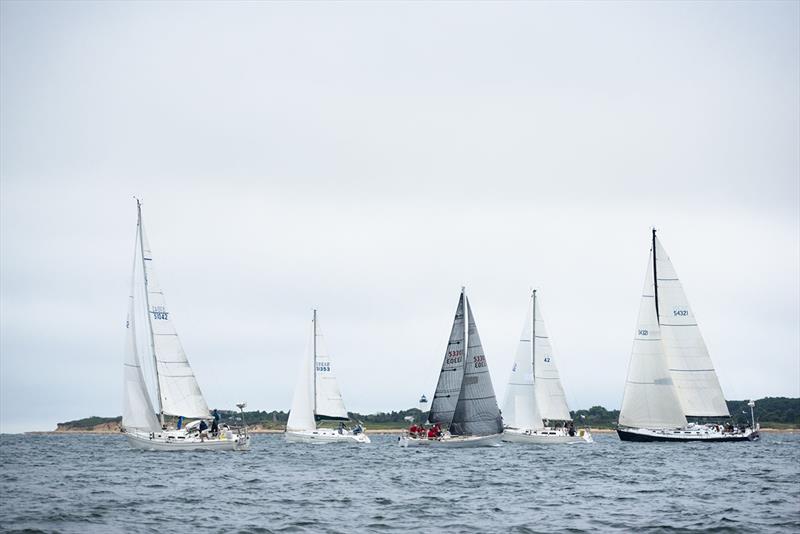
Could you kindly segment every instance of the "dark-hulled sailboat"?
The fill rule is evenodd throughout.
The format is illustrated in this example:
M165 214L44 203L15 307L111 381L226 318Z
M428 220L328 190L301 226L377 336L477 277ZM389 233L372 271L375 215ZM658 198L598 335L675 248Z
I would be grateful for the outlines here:
M622 441L745 441L759 439L758 428L754 421L752 427L738 428L730 423L730 416L721 387L704 341L677 274L653 228L652 244L617 432Z

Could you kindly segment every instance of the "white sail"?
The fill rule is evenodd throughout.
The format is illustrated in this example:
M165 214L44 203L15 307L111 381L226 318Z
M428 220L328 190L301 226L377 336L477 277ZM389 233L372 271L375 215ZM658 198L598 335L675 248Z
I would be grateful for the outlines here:
M658 290L658 309L662 340L673 382L685 416L708 417L729 417L729 413L721 387L705 343L672 262L656 236L656 271Z
M502 413L504 422L508 427L522 429L536 429L543 428L543 422L537 406L532 361L532 306L529 306L524 325L516 353L504 399Z
M154 272L152 254L142 226L140 225L148 296L150 323L152 331L162 409L165 414L195 418L209 417L209 410L181 344L174 326L171 313L167 308L165 299Z
M316 323L316 348L315 371L316 386L315 391L316 396L315 415L318 419L327 419L348 420L349 416L345 407L336 376L334 370L333 362L325 347L324 341L317 318Z
M302 360L297 382L294 391L294 395L287 423L287 431L307 431L316 429L316 424L314 418L314 374L312 371L314 365L313 344L313 323L312 326L312 333L306 355Z
M534 377L537 402L540 416L545 420L558 421L568 421L572 420L556 364L553 349L545 325L541 311L541 306L535 292L533 297L535 314L534 337L535 348Z
M686 426L687 422L680 405L667 364L667 360L663 347L655 307L655 294L652 250L647 269L633 346L619 419L620 425L637 428L678 428Z
M123 411L122 426L126 429L135 429L150 432L159 432L160 428L154 409L147 391L137 350L135 326L134 299L133 293L129 299L129 307L126 326L126 338L123 367Z

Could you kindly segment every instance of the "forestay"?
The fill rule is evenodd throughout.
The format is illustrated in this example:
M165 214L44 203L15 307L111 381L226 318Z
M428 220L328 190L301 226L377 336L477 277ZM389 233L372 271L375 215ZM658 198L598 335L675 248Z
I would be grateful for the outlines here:
M509 427L520 429L538 429L543 427L542 418L537 407L532 361L533 352L532 333L532 306L529 306L524 325L515 356L504 399L502 413L504 424Z
M465 295L466 310L468 319L467 350L466 358L463 369L463 378L459 395L452 421L450 427L450 432L454 435L480 436L502 433L503 425L492 384L485 355L469 302Z
M317 318L315 331L316 339L315 377L316 381L316 400L315 415L318 420L326 419L345 420L349 419L335 374L332 359L326 349Z
M659 320L663 345L671 375L685 416L706 417L729 417L729 413L721 387L705 343L672 262L656 236L655 241L656 272L658 288L658 302Z
M209 418L209 410L181 344L174 326L171 313L167 308L164 296L156 277L153 265L153 257L140 220L140 228L143 251L144 268L147 285L150 321L156 358L157 374L160 389L162 410L166 414L191 418Z
M648 264L632 350L619 420L621 426L640 428L683 428L687 423L682 411L673 383L662 344L655 306L655 292L652 253Z
M553 350L542 315L540 301L534 292L534 301L533 306L535 317L534 337L535 349L534 353L536 358L534 366L535 378L535 389L539 413L542 419L557 421L568 421L572 420L556 364Z
M458 303L448 343L434 396L431 403L428 420L432 424L438 423L448 429L452 421L459 395L464 374L465 349L464 294L462 290Z

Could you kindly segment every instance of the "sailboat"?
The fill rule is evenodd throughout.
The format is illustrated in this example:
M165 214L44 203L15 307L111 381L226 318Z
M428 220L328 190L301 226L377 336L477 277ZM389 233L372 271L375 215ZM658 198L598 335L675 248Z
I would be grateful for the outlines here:
M126 340L124 361L123 406L122 428L131 447L139 449L168 451L183 450L243 450L249 448L250 439L246 428L234 430L224 425L213 436L199 430L200 420L211 420L208 407L183 349L172 321L172 314L167 307L163 292L158 284L153 267L153 257L143 228L141 204L137 198L137 232L126 328ZM158 408L154 407L143 369L144 358L151 358ZM164 419L168 415L197 420L181 428L168 429ZM139 344L147 344L150 353L140 358ZM138 319L140 309L147 318L140 326ZM143 343L137 338L137 332L147 340ZM243 410L243 403L238 407Z
M536 290L533 290L529 307L510 376L503 405L504 431L502 441L529 443L577 443L594 442L588 429L575 429L555 362L552 346L546 331Z
M427 447L475 447L499 445L503 428L502 417L498 407L481 341L467 296L462 288L436 390L430 408L427 423L433 426L434 432L400 436L399 443L402 447L416 446Z
M622 441L699 441L706 442L755 440L760 436L755 420L750 427L736 427L730 423L698 422L731 418L719 381L704 341L679 279L671 261L653 229L651 248L617 432Z
M350 429L345 423L351 420L345 408L334 370L332 359L324 349L323 339L318 325L317 310L313 310L311 346L307 357L303 360L286 428L285 439L290 442L315 443L350 443L365 444L371 441L360 424L356 424ZM317 421L328 421L339 422L338 428L317 427Z

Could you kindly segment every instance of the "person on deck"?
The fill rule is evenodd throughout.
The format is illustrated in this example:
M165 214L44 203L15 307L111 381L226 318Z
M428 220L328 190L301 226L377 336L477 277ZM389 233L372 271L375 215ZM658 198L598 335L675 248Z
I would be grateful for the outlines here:
M199 426L199 433L201 441L202 443L208 436L208 426L205 420L201 420Z
M428 439L436 439L437 437L437 433L435 425L434 427L429 428L427 435Z

